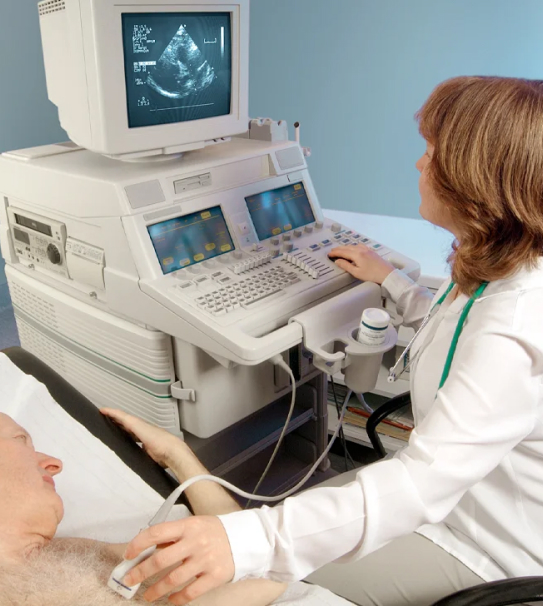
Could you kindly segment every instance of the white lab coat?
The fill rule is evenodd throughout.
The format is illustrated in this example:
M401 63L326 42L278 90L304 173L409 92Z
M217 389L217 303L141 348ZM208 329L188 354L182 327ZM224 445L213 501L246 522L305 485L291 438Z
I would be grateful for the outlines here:
M411 391L416 426L407 446L393 458L362 468L353 483L340 488L318 488L288 499L282 506L239 512L220 517L227 532L236 565L235 581L246 576L265 577L283 581L300 579L330 561L352 561L373 552L398 537L418 531L457 557L478 575L489 581L511 576L543 575L543 258L537 269L520 271L511 278L491 283L472 307L462 332L447 382L438 393L438 387L455 327L468 298L462 295L452 302L450 295L416 341L412 356L417 356L411 374ZM429 309L432 295L397 270L383 283L383 292L395 301L406 325L417 327ZM436 302L449 284L443 284L435 299Z

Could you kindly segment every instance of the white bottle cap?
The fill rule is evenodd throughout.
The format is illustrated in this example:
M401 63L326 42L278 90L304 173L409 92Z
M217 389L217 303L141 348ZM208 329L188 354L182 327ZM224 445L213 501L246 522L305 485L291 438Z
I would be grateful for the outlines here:
M362 316L361 321L370 328L378 329L382 329L387 328L390 322L390 315L385 310L376 308L369 308L364 310Z

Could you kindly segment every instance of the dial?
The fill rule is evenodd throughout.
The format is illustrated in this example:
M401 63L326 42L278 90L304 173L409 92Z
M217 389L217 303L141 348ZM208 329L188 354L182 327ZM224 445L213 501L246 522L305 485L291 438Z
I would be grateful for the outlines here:
M49 260L52 264L58 265L62 263L62 258L59 250L56 245L52 244L48 244L46 253Z

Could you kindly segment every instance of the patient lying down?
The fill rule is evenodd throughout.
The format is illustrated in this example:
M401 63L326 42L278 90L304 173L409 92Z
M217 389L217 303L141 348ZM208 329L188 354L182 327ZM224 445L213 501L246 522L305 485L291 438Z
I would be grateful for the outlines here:
M61 460L35 451L31 438L26 431L5 414L0 413L0 606L105 606L121 604L148 604L144 597L158 604L184 603L178 593L181 588L175 588L165 596L153 595L153 590L142 587L135 599L130 602L112 592L106 585L113 568L121 561L125 546L109 544L83 539L53 539L64 512L62 498L56 493L53 477L62 471ZM103 411L127 429L141 441L148 452L156 461L172 469L180 481L207 472L195 456L181 440L136 418L117 411ZM229 585L208 593L190 604L200 606L264 606L271 603L285 592L286 585L265 580L249 580ZM206 515L215 515L240 509L237 503L217 484L205 482L190 487L186 494L194 511Z

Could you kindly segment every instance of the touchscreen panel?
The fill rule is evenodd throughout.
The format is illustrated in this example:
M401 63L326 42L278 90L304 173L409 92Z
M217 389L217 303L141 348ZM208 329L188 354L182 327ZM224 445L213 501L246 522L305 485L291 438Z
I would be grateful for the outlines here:
M148 226L148 231L162 269L165 274L187 267L232 251L235 247L221 209L219 206Z
M316 220L303 183L294 184L260 193L246 198L246 203L258 236L261 241L266 239L311 223Z

